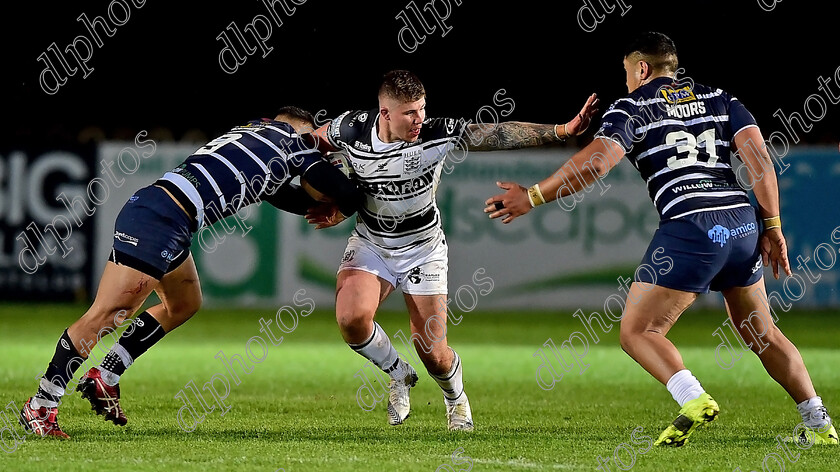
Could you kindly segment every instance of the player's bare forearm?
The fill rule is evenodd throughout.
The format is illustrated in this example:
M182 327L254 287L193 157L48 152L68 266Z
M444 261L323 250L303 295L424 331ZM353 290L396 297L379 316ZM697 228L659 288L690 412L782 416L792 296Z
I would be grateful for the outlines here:
M780 208L778 184L774 166L770 156L766 149L761 132L756 126L741 131L735 136L734 141L737 154L741 160L751 170L753 190L762 216L767 217L779 216Z
M504 218L502 223L509 223L519 216L526 214L537 205L573 194L591 185L596 179L604 177L620 160L624 154L624 150L613 141L603 138L598 138L577 153L552 175L531 188L527 188L513 182L497 182L498 187L507 192L500 195L496 195L486 200L485 213L489 213L490 218Z
M554 125L512 121L495 124L468 124L465 133L465 140L468 150L475 151L509 150L542 145L561 141L565 136L555 137Z
M771 218L779 216L780 208L778 184L774 166L765 145L760 131L756 126L742 130L733 139L737 154L741 160L750 170L753 189L762 218ZM760 250L764 266L771 266L774 278L779 279L781 270L790 277L792 274L788 257L786 241L779 220L765 220L766 229L762 233L759 243ZM768 221L771 226L767 226Z
M571 195L590 186L598 179L604 177L616 165L624 155L624 151L614 142L605 138L598 138L574 155L553 174L539 183L539 187L546 202Z

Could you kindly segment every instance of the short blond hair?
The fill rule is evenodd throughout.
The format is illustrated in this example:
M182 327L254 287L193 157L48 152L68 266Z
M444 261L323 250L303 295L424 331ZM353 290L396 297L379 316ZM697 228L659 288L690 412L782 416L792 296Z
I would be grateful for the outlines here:
M417 76L411 72L406 70L394 70L385 74L379 90L379 98L391 98L403 103L413 102L421 99L425 94L424 86Z

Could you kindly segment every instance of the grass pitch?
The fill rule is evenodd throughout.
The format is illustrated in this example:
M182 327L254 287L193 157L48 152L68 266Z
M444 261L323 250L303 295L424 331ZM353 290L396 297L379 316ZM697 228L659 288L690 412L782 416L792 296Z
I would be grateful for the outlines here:
M667 471L836 470L840 447L814 447L807 450L777 448L776 435L788 436L800 420L793 403L749 351L727 371L716 364L714 350L719 341L712 333L725 319L722 311L688 311L669 336L680 349L687 365L722 406L720 419L695 433L687 445L678 449L648 447L679 410L665 389L619 349L617 325L589 349L585 373L568 372L549 392L539 387L534 376L540 361L532 356L550 336L558 344L572 332L584 330L569 311L550 313L466 313L461 324L449 328L449 341L463 358L465 385L472 406L476 431L453 434L446 430L442 396L436 383L416 364L421 381L412 391L412 415L403 426L389 427L383 401L371 412L358 406L355 393L362 383L355 375L365 363L342 342L331 312L318 310L300 321L278 346L250 344L253 357L265 356L247 375L234 363L241 383L231 382L225 416L216 407L190 434L180 429L177 416L183 402L175 397L191 381L200 388L215 374L231 375L215 356L241 354L247 361L246 342L260 333L259 317L273 318L271 310L215 310L205 309L137 361L121 379L122 403L130 422L124 428L102 421L77 394L65 398L58 420L71 441L33 439L14 424L23 441L16 445L9 429L1 430L4 449L15 449L0 455L0 471L78 470L175 471L443 471L596 470L608 458L601 470ZM36 391L38 374L46 367L60 332L80 315L86 307L7 305L0 308L0 407L8 408L0 419L0 429L14 421L22 402ZM835 416L840 417L840 384L838 378L840 323L832 312L784 312L778 325L800 349L819 393ZM405 312L383 312L377 319L390 335L409 328ZM213 397L205 390L204 399L212 405Z

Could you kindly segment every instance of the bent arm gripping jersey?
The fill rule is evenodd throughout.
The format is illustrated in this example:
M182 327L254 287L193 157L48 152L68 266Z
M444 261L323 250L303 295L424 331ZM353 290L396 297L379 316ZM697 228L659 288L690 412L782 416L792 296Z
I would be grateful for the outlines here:
M378 110L344 112L329 124L328 137L333 146L345 150L365 196L365 202L358 215L355 229L358 235L382 247L394 249L406 247L432 238L441 228L441 219L435 200L435 193L446 155L456 147L464 128L464 121L450 118L440 119L427 119L423 124L418 140L413 143L402 142L386 143L380 140L377 134Z
M198 227L211 224L235 213L241 208L259 201L266 195L272 194L293 177L304 174L309 167L322 159L320 152L311 148L294 130L288 123L265 119L251 121L244 125L232 128L229 132L211 141L197 150L176 168L164 175L159 181L165 181L170 189L174 184L195 207Z
M662 220L678 218L689 214L750 205L748 196L738 183L731 164L730 153L735 135L744 128L756 126L755 119L737 99L720 89L713 89L700 84L677 84L670 78L658 78L613 103L603 116L601 127L595 136L612 140L624 149L628 159L637 169L646 183L650 197Z

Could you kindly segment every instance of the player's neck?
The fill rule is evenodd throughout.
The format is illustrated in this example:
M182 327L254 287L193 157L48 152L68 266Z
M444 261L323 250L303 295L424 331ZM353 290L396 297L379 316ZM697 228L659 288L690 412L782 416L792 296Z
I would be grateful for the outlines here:
M393 143L402 140L395 136L391 134L388 126L386 121L380 115L377 120L377 135L380 140L384 143Z
M658 75L653 75L645 79L640 83L640 87L648 84L655 80L662 78L667 78L673 80L675 79L672 75L664 74L660 74Z

